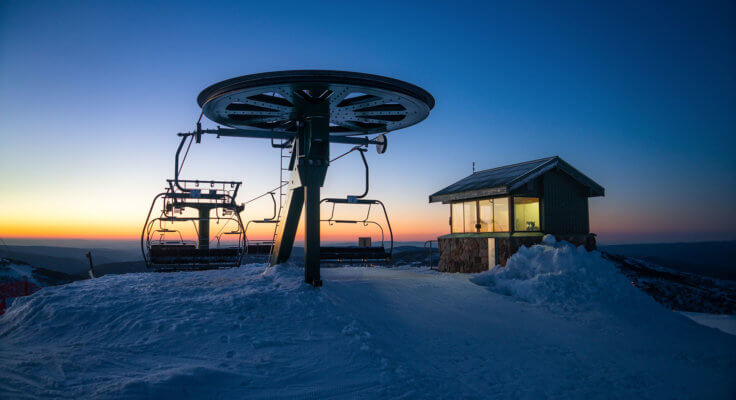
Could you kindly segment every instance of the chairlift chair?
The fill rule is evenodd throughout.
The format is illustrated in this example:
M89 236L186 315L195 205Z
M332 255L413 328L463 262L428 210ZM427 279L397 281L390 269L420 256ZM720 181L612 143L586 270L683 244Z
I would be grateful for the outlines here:
M391 261L394 242L392 230L385 205L379 200L363 198L369 193L369 168L364 154L365 148L357 148L365 168L365 191L360 195L349 195L345 198L322 198L321 203L332 204L330 218L320 220L326 222L331 226L335 224L361 224L366 227L373 224L379 228L381 237L380 246L373 246L372 243L366 246L320 246L320 260L328 262L343 262L348 263L352 262L375 263L387 262ZM338 219L334 218L335 208L337 204L344 205L356 205L369 206L364 219ZM388 246L386 246L385 230L382 224L369 218L373 205L381 205L389 235Z
M274 224L278 223L277 214L277 205L274 192L269 192L270 195L273 202L273 216L269 218L259 219L252 219L247 222L244 229L245 252L245 256L257 256L266 257L270 256L274 245L274 239L266 240L253 240L248 238L247 234L250 224Z
M146 266L154 271L169 271L215 269L240 266L244 252L244 228L240 216L243 206L235 204L235 198L242 182L185 180L179 180L178 176L173 180L167 180L168 186L166 190L155 197L151 205L141 236L141 248ZM182 225L192 223L197 234L197 240L185 240L180 229L171 229L172 225ZM210 246L210 223L213 219L218 224L223 223L222 228L214 237L217 242L217 246ZM152 211L159 200L163 203L160 216L151 219ZM234 244L223 245L222 237L235 237ZM197 216L183 216L186 209L197 209ZM176 235L173 240L166 238L172 234ZM224 230L229 226L233 226L230 230ZM200 185L206 188L201 190Z

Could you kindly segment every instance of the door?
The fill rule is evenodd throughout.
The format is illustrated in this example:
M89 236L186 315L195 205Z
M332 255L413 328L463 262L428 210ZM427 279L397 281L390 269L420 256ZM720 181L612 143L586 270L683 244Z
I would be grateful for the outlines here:
M495 238L488 238L488 268L489 270L496 266L496 253Z

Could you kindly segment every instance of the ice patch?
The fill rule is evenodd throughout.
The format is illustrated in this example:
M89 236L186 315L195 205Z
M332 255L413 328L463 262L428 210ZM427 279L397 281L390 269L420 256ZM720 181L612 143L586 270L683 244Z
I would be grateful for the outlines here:
M613 263L603 258L598 251L589 252L582 246L576 247L567 242L555 240L554 236L546 234L541 244L522 248L508 260L506 267L499 266L470 278L472 282L485 287L494 292L537 305L542 305L552 310L563 311L581 311L604 305L619 307L632 307L636 302L651 305L655 302L635 288L627 278L619 272Z

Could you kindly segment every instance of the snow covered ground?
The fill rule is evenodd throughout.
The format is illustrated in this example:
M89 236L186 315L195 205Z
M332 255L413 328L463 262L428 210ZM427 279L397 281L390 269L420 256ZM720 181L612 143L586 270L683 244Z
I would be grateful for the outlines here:
M679 313L668 310L643 293L597 253L586 253L563 243L550 242L521 251L511 259L507 268L474 275L444 274L417 268L323 268L324 287L317 289L302 284L302 269L291 264L270 268L252 264L239 269L161 274L125 274L45 288L32 296L16 299L0 321L0 398L45 397L78 398L180 397L245 398L734 398L736 394L736 337L698 324Z
M33 275L34 268L32 266L13 263L3 259L0 259L0 282L5 282L22 281L26 279L31 283L40 286L42 285L37 281Z
M684 315L696 322L702 325L720 330L729 334L736 336L736 315L718 314L711 314L691 312L680 312Z

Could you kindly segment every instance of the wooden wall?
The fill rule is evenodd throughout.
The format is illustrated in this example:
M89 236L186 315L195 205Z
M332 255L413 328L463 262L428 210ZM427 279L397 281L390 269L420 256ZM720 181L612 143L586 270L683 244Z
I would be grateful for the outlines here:
M589 220L588 199L586 195L586 188L571 178L563 172L556 170L548 171L542 178L543 184L543 196L540 209L543 231L547 233L560 234L582 234L589 233Z

